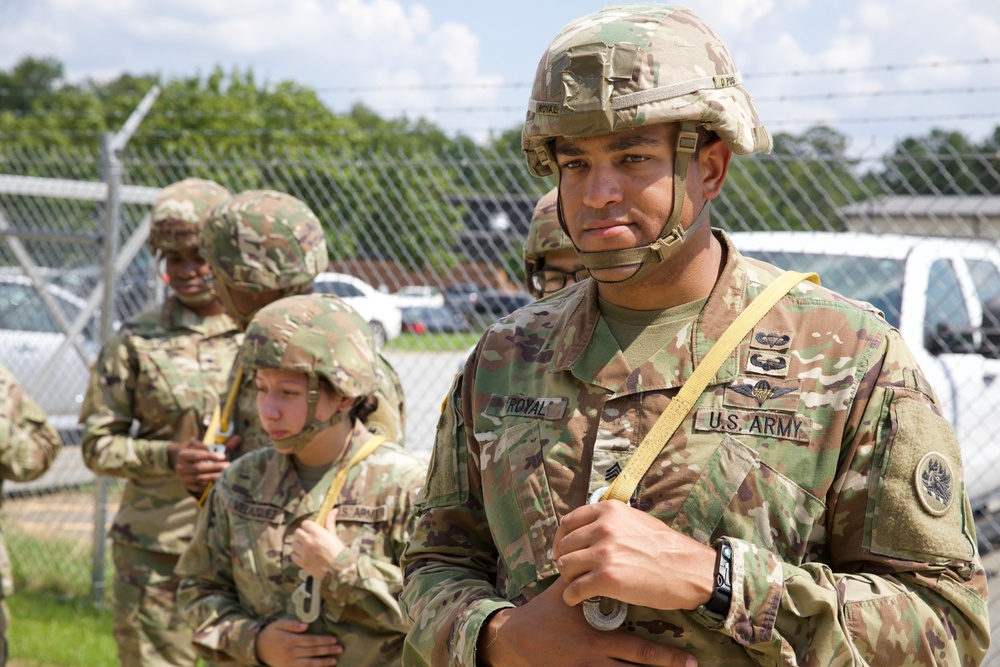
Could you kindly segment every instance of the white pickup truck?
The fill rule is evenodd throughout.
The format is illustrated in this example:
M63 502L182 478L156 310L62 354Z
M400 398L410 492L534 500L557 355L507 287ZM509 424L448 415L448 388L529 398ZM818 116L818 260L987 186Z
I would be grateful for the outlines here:
M1000 305L1000 250L995 243L978 240L853 233L787 232L748 232L731 234L739 251L786 269L817 272L826 286L852 298L869 302L884 312L887 321L898 328L916 356L961 444L966 486L973 507L991 513L1000 508L1000 355L990 329L997 330L997 323L990 318L988 304Z

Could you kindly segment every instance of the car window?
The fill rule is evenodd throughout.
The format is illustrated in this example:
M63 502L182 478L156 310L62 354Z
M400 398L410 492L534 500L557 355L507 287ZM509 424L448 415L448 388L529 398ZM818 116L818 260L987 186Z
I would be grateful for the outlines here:
M974 282L979 301L984 305L990 302L1000 298L1000 271L993 262L986 260L967 260L968 267Z
M959 281L952 262L948 260L940 259L933 262L929 271L927 293L927 301L924 325L925 344L929 350L954 349L954 345L942 339L942 333L949 328L971 327L971 321Z
M60 331L55 321L37 294L31 286L7 283L1 283L0 288L0 329L56 333ZM66 314L70 320L76 316L78 309L57 298L57 303L68 310Z
M364 296L363 292L355 286L345 282L335 281L323 281L315 284L316 291L327 294L332 294L341 298L348 297L357 297Z
M868 302L883 312L888 323L894 326L899 327L902 298L903 266L901 261L884 258L766 250L768 251L742 251L745 255L766 261L783 269L805 272L816 272L820 277L822 285L852 299Z

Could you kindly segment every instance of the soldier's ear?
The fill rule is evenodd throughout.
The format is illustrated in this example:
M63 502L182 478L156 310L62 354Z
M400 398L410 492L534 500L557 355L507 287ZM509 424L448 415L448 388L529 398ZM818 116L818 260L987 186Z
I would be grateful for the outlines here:
M728 145L718 137L700 147L695 160L696 169L695 180L701 190L698 194L706 200L712 200L720 195L727 173L732 153Z

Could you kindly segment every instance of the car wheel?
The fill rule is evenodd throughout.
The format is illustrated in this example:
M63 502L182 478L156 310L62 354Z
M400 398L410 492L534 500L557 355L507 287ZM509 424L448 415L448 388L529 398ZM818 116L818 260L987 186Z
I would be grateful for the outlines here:
M377 347L381 349L386 343L388 337L384 326L379 322L373 319L369 324Z

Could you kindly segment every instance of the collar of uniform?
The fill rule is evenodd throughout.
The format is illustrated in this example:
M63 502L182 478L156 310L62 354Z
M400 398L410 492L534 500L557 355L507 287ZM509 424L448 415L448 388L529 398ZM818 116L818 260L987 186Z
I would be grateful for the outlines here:
M696 364L704 358L714 343L743 309L746 298L745 292L748 281L747 265L726 234L720 230L712 230L725 250L726 262L719 278L704 307L692 326L690 343L686 358L677 360L680 373L666 378L649 372L649 360L637 369L630 369L597 306L597 281L587 280L586 289L569 290L565 297L566 305L553 327L554 335L549 337L543 349L551 351L553 359L548 372L571 371L579 380L620 393L630 393L627 387L642 387L643 392L681 386L691 374ZM715 383L730 383L737 375L737 352L733 352L716 374ZM642 376L642 383L629 382L633 375Z
M165 323L170 330L186 329L199 333L206 337L227 334L238 330L234 321L225 313L207 317L203 317L184 305L175 295L171 295L166 300L163 307L163 317Z
M340 469L373 435L362 426L357 424L353 433L347 450L340 459L339 463L331 466L321 480L308 494L304 493L290 456L280 454L271 448L266 449L270 454L264 473L256 486L251 492L253 499L257 502L282 508L291 516L313 515L319 511L333 478ZM349 488L346 483L344 489ZM341 495L346 491L342 490Z

